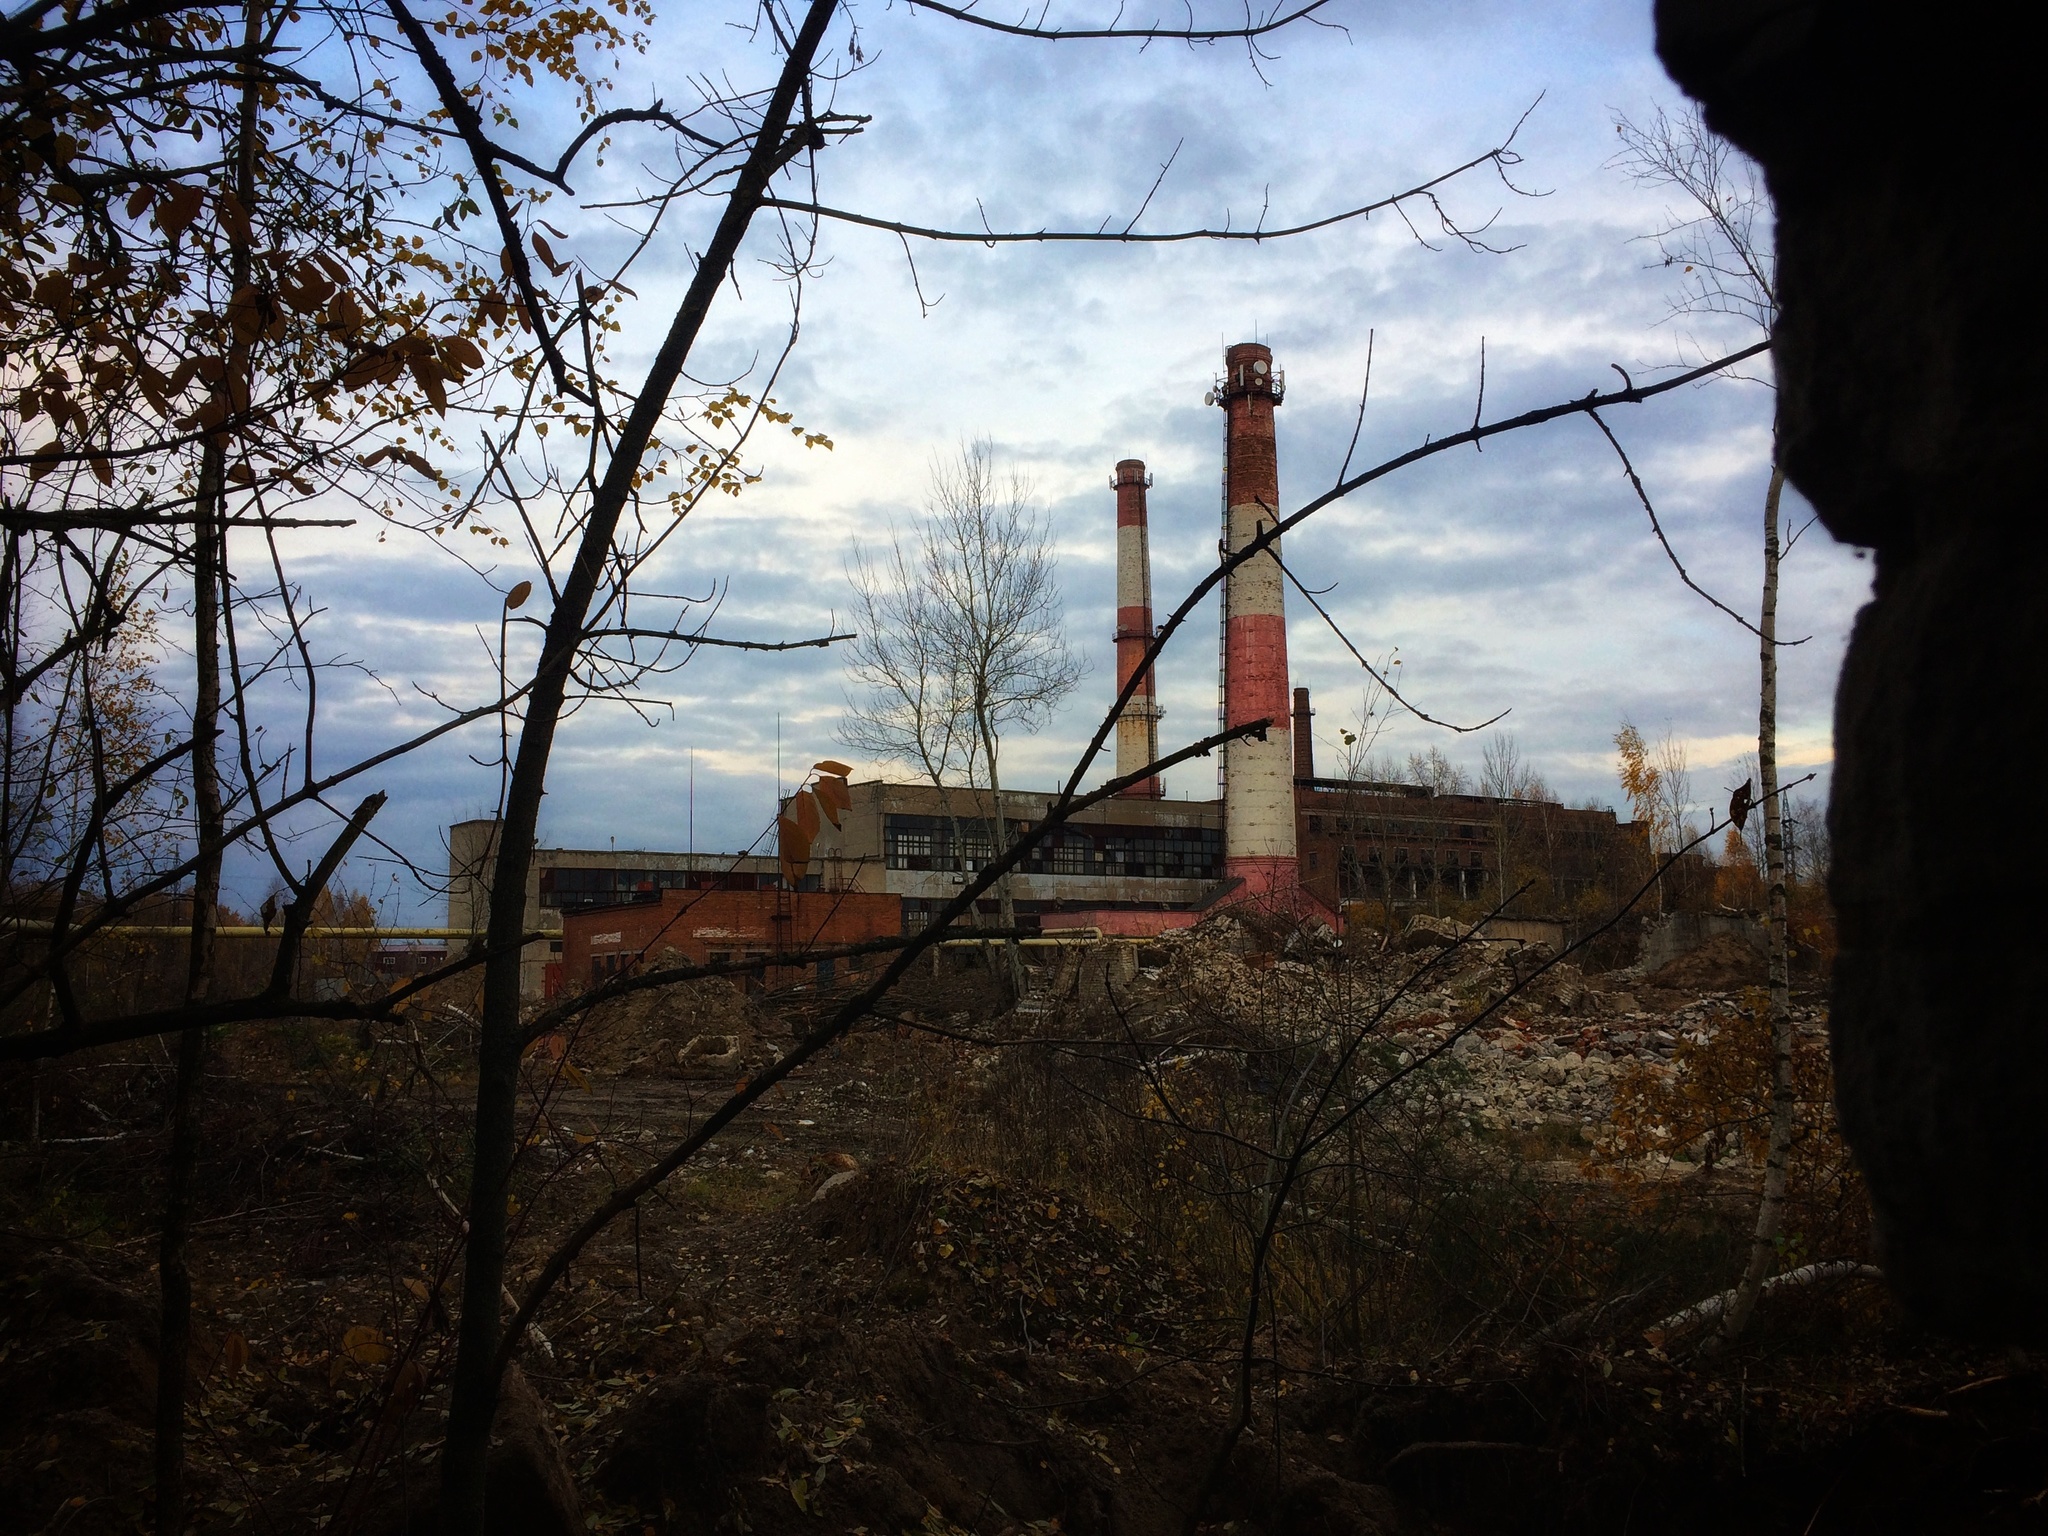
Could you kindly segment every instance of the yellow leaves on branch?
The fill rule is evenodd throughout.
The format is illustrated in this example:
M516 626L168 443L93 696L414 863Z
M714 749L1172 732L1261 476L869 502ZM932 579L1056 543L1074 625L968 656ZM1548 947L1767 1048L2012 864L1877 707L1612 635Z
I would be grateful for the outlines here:
M402 336L362 351L342 373L341 387L351 390L392 383L408 373L437 413L445 417L448 407L447 383L460 382L468 373L483 366L483 352L468 338L457 335L430 337L415 334Z
M1668 1071L1637 1064L1616 1078L1610 1126L1592 1157L1593 1164L1628 1180L1645 1173L1655 1159L1689 1154L1704 1168L1732 1157L1745 1158L1760 1169L1769 1135L1774 1054L1766 991L1750 987L1735 1006L1712 1017L1703 1038L1685 1037L1676 1044ZM1795 1031L1793 1061L1795 1120L1789 1167L1789 1189L1794 1200L1817 1199L1831 1207L1840 1205L1856 1176L1834 1118L1831 1067L1824 1037Z
M1660 771L1650 760L1649 748L1637 727L1625 722L1614 738L1619 757L1619 776L1624 793L1631 802L1634 820L1651 824L1658 818L1662 779Z

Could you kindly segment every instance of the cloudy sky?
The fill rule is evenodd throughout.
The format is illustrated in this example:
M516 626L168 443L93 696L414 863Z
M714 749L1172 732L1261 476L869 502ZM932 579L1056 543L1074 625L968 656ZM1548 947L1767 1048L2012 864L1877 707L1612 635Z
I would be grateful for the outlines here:
M763 443L759 486L695 513L654 577L666 592L729 584L715 632L758 639L820 633L847 607L846 550L916 512L933 458L976 436L1032 481L1056 528L1071 634L1093 661L1092 677L1041 734L1005 743L1009 783L1050 787L1107 706L1113 675L1113 463L1134 456L1149 464L1155 607L1165 611L1215 558L1222 414L1202 401L1227 342L1270 343L1289 383L1279 422L1282 500L1291 506L1328 487L1345 455L1372 335L1372 389L1355 465L1470 424L1483 336L1489 418L1579 394L1751 335L1669 316L1670 280L1635 237L1661 224L1667 200L1613 171L1614 114L1678 101L1653 56L1647 0L1337 4L1344 31L1299 27L1254 66L1242 48L1014 41L897 5L858 9L867 66L840 87L838 108L873 116L863 135L819 157L824 201L922 224L1087 228L1128 219L1179 146L1143 228L1293 223L1414 185L1499 143L1525 111L1515 193L1484 172L1449 187L1445 205L1506 254L1480 254L1386 216L1263 245L917 247L924 315L899 242L879 233L828 225L780 400L835 448ZM1491 717L1567 801L1617 800L1612 737L1623 718L1687 744L1700 800L1718 800L1755 738L1756 641L1680 587L1604 441L1578 419L1433 459L1320 514L1289 540L1288 559L1369 655L1399 654L1409 696L1449 721ZM787 778L836 746L844 692L838 657L812 650L778 658L709 652L652 691L668 703L651 727L617 706L583 711L560 738L542 835L564 846L681 848L693 831L697 849L736 850L760 837L775 808L778 721ZM434 718L416 683L453 699L487 696L497 599L478 579L429 549L309 543L299 571L323 604L323 653L363 664L329 684L325 752L336 762ZM1756 610L1771 396L1760 383L1687 389L1612 416L1694 577L1739 610ZM1869 566L1814 527L1787 562L1780 633L1813 639L1785 653L1780 735L1787 763L1827 775L1831 684ZM445 824L489 810L497 791L493 736L423 754L375 778L394 798L378 827L405 854L437 867ZM740 5L662 19L653 52L620 75L618 99L680 98L689 73L723 66L758 77L767 55L731 29ZM747 260L721 300L694 371L733 373L774 343L788 300L766 267ZM1318 617L1290 600L1291 671L1315 693L1323 761L1361 708L1363 674ZM1192 624L1162 665L1163 744L1214 729L1214 608ZM642 300L621 347L625 372L660 333L711 209L666 231L632 280ZM347 877L414 921L439 920L436 899L360 859ZM1380 741L1398 755L1436 745L1476 769L1484 742L1404 722ZM1173 796L1213 793L1213 768L1195 763L1168 779Z

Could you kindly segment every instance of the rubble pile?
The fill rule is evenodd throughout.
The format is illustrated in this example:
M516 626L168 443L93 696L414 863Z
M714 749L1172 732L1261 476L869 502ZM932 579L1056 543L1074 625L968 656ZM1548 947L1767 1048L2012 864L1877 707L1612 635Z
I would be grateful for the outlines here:
M1592 976L1540 943L1486 939L1450 920L1418 916L1389 952L1352 955L1341 969L1326 964L1334 937L1306 932L1275 954L1255 929L1225 916L1156 939L1141 950L1127 1005L1158 1029L1220 1021L1253 1027L1317 1022L1325 1031L1369 1027L1396 1047L1398 1065L1442 1052L1431 1081L1480 1127L1521 1131L1568 1126L1587 1139L1610 1115L1616 1081L1631 1070L1668 1075L1681 1040L1704 1043L1762 979L1761 958L1741 943L1723 940L1646 973L1634 967ZM1794 1026L1809 1034L1824 1029L1824 1009L1796 1005ZM1484 1023L1459 1033L1474 1016L1494 1005Z
M766 1031L767 1019L756 1003L728 978L716 977L631 993L597 1006L575 1024L569 1054L581 1066L630 1077L688 1077L707 1069L723 1075L752 1050L759 1036ZM688 963L672 949L665 949L655 962L663 967ZM712 1048L723 1040L724 1054Z

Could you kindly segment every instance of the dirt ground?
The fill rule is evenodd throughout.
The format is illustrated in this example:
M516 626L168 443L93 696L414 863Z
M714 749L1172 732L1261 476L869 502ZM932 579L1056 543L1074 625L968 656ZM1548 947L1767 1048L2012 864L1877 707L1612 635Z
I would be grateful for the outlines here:
M882 1025L815 1060L584 1255L542 1317L494 1466L494 1531L1178 1534L1218 1439L1232 1388L1232 1308L1174 1253L1153 1251L1116 1212L1090 1210L1068 1190L946 1162L932 1143L929 1087L936 1071L969 1069L961 1048ZM1258 1347L1286 1367L1278 1394L1265 1385L1203 1528L1217 1533L2048 1530L2048 1380L2034 1361L1927 1339L1866 1293L1783 1303L1739 1356L1667 1357L1640 1337L1640 1310L1503 1348L1456 1344L1424 1358L1337 1362L1314 1339L1277 1327ZM299 1032L226 1045L213 1064L204 1219L197 1233L193 1530L430 1532L458 1234L446 1171L461 1134L465 1086L423 1042ZM154 1361L153 1170L161 1158L162 1055L141 1050L41 1078L39 1141L6 1143L0 1294L0 1531L131 1532L146 1521ZM573 1072L530 1129L553 1164L523 1190L515 1293L537 1265L545 1237L665 1146L790 1037L782 1013L723 989L669 1008L624 1011L529 1061L537 1078ZM1742 955L1691 956L1638 985L1635 1002L1749 984ZM703 1034L727 1039L715 1072L676 1053Z

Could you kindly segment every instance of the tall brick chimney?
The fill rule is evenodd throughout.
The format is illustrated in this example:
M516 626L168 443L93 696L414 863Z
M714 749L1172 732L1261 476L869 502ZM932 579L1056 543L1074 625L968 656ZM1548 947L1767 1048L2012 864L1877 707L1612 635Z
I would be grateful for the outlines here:
M1297 685L1293 691L1293 737L1294 775L1297 780L1310 780L1315 777L1313 743L1311 726L1312 714L1309 688Z
M1153 635L1146 492L1151 482L1142 460L1129 459L1118 462L1112 481L1116 496L1117 538L1117 615L1115 635L1119 694L1138 669ZM1163 712L1157 704L1155 678L1149 667L1120 715L1117 724L1116 776L1134 773L1157 758L1157 723ZM1155 799L1163 796L1162 782L1155 774L1121 791L1121 797Z
M1299 887L1282 572L1276 543L1231 572L1224 589L1223 713L1226 728L1265 717L1270 723L1264 740L1235 740L1224 748L1224 847L1226 879L1242 879L1248 896L1293 890ZM1237 553L1280 516L1274 414L1284 395L1284 380L1263 343L1239 343L1226 349L1223 372L1211 397L1226 411L1224 553Z

